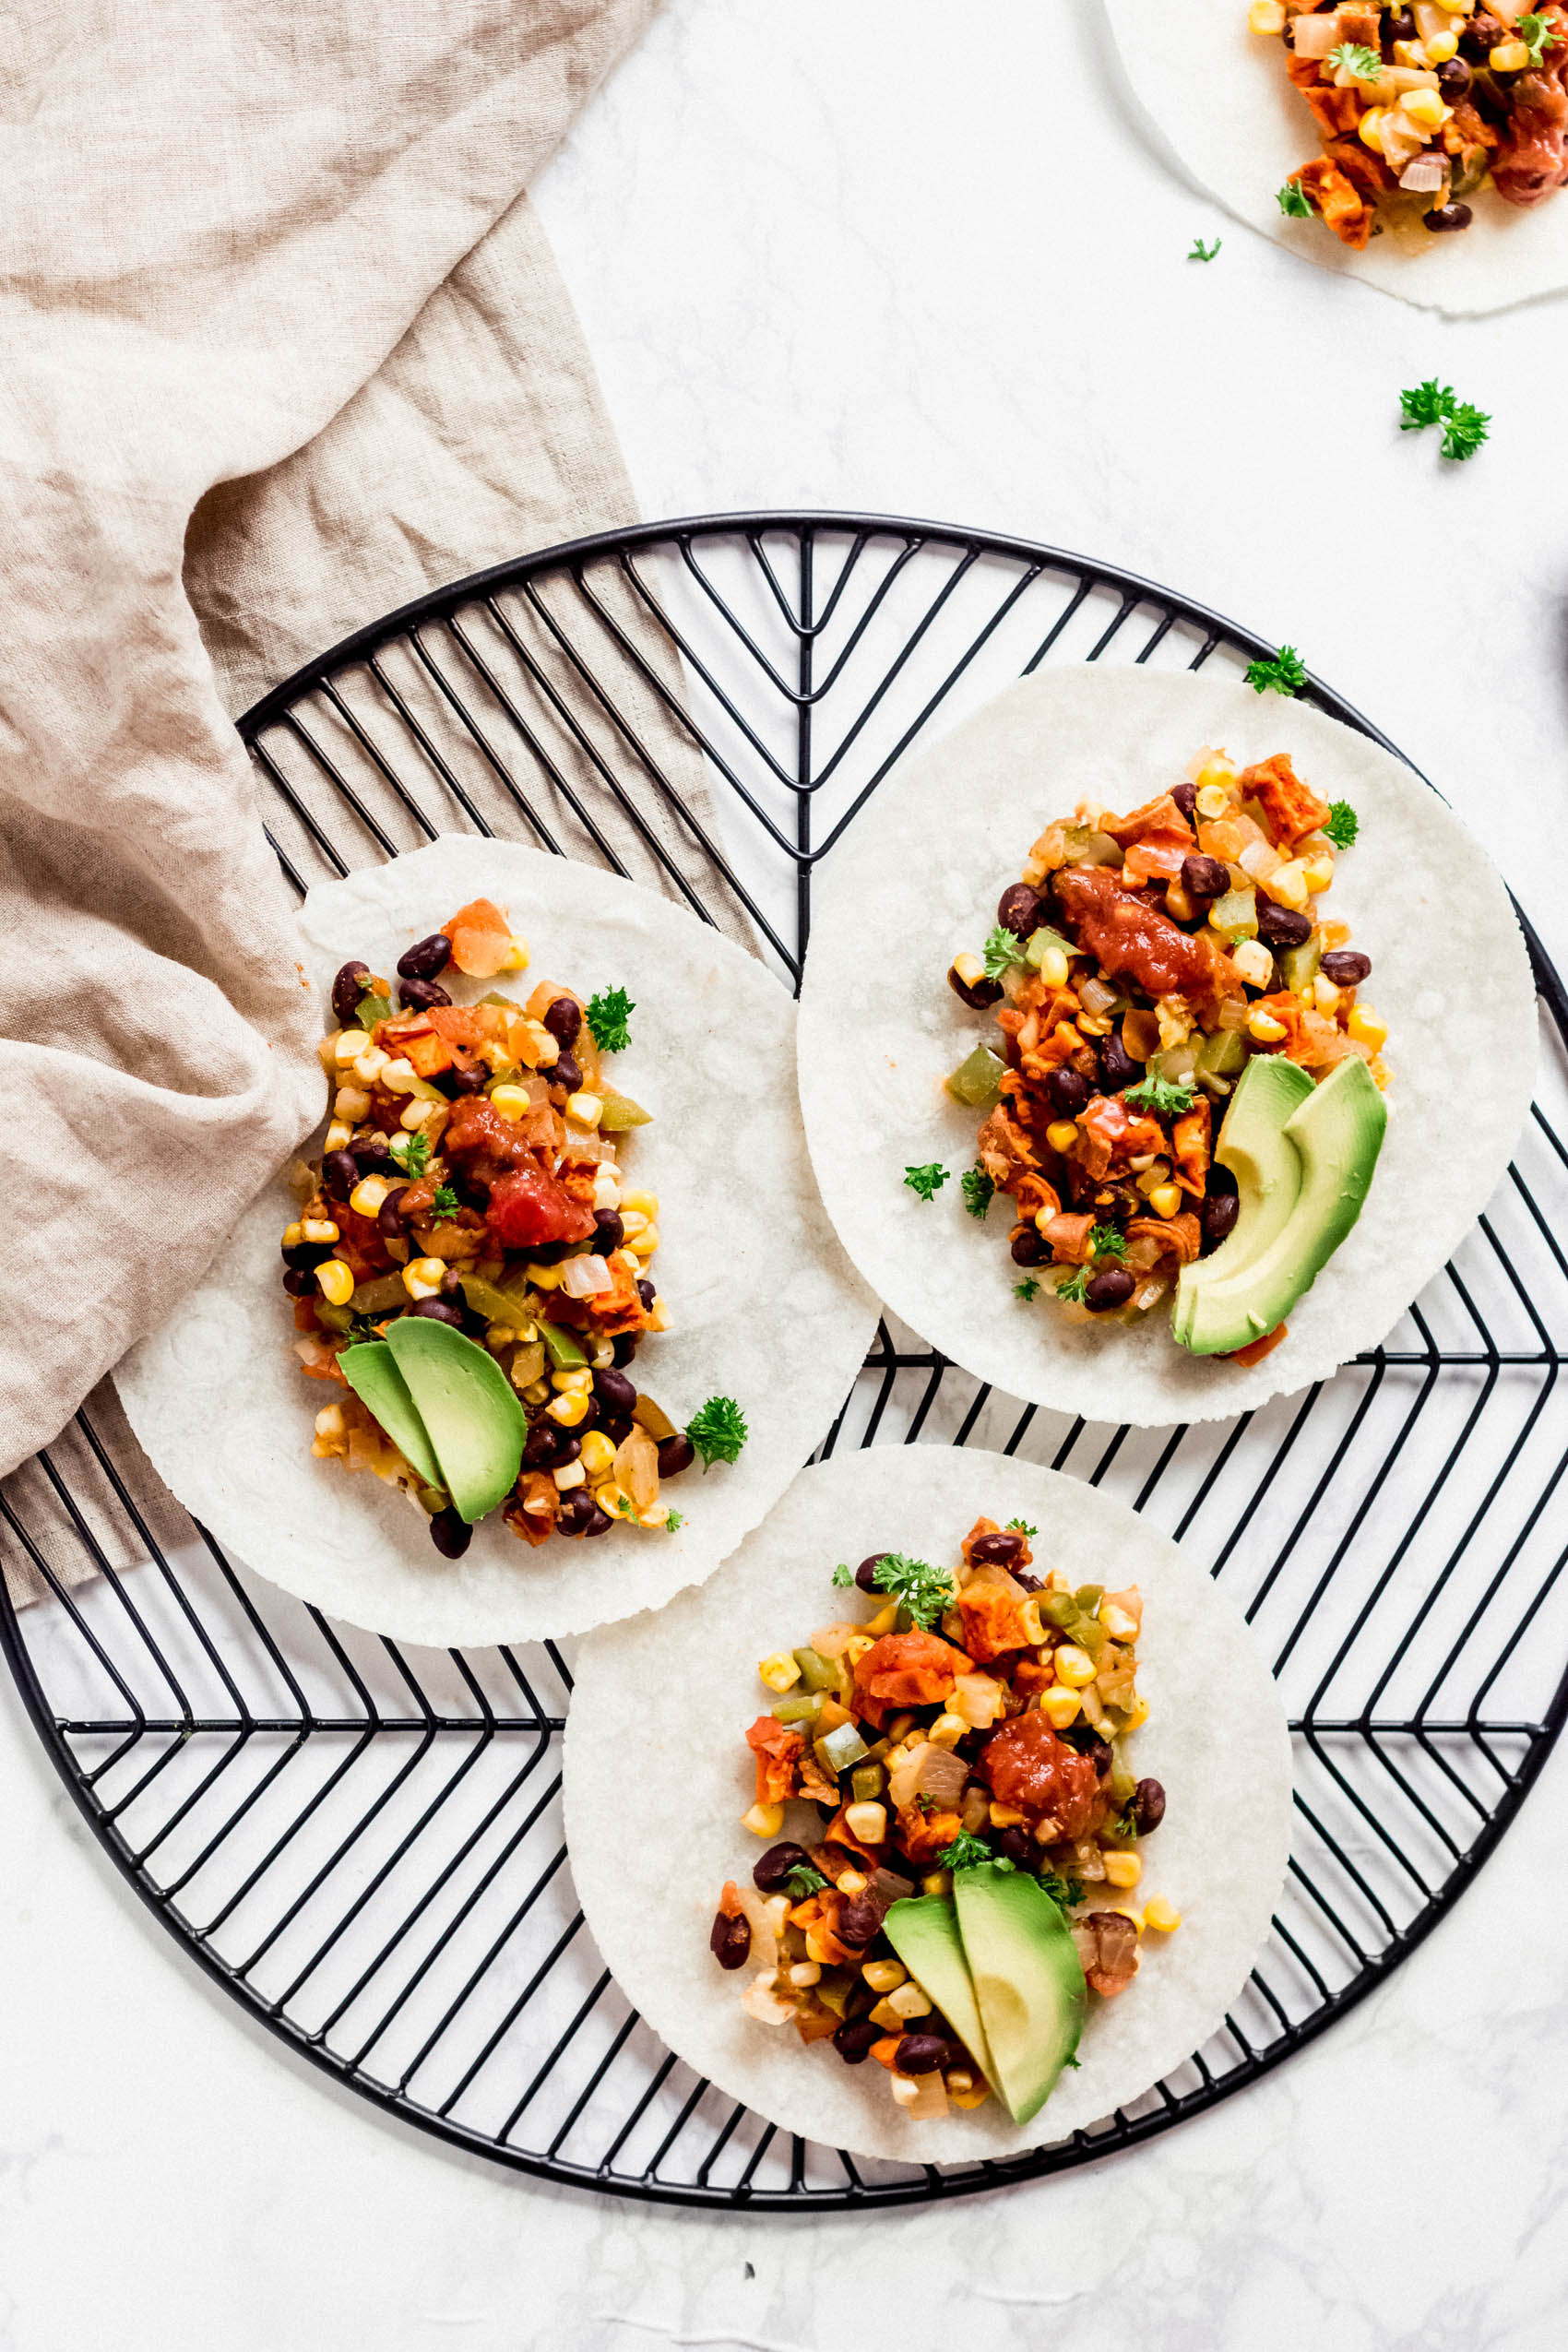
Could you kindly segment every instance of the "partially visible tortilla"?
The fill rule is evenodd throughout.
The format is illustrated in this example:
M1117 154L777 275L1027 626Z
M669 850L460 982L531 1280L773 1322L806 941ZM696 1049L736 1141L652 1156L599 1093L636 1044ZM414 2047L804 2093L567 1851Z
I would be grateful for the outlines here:
M1307 1385L1381 1341L1469 1229L1503 1179L1529 1108L1537 1063L1537 1009L1526 949L1503 885L1470 835L1430 789L1388 752L1300 702L1200 673L1088 666L1039 673L1007 691L890 783L848 833L820 876L801 1005L799 1085L823 1199L853 1261L889 1307L945 1354L1011 1396L1104 1422L1151 1425L1229 1417ZM1387 1137L1360 1221L1289 1317L1289 1337L1250 1370L1176 1346L1164 1301L1136 1324L1070 1321L1047 1297L1022 1303L1006 1239L1012 1204L999 1197L982 1223L965 1214L956 1176L974 1163L979 1117L945 1095L943 1079L996 1024L963 1007L945 982L953 954L981 945L1034 838L1085 795L1126 812L1170 787L1204 744L1222 745L1245 764L1284 750L1323 799L1349 801L1361 820L1357 844L1340 856L1324 914L1347 921L1374 968L1361 994L1390 1025ZM937 1160L954 1178L929 1204L904 1185L904 1168Z
M1278 38L1255 36L1248 30L1246 0L1104 0L1113 41L1133 97L1158 139L1194 180L1241 220L1309 262L1450 316L1481 315L1562 291L1568 283L1568 190L1561 190L1530 211L1507 204L1489 187L1468 198L1475 219L1462 233L1434 234L1418 224L1387 227L1360 254L1345 249L1323 221L1282 215L1275 196L1290 173L1322 151L1316 126L1305 102L1287 77L1285 51Z
M655 1114L622 1148L628 1178L661 1199L657 1277L672 1328L642 1343L634 1376L680 1424L716 1393L739 1401L751 1434L736 1465L689 1470L665 1491L686 1523L674 1534L617 1527L592 1541L555 1538L535 1551L493 1516L480 1525L462 1561L443 1560L415 1507L373 1476L312 1458L313 1414L338 1391L302 1376L292 1348L291 1303L279 1288L279 1236L297 1207L279 1179L246 1212L206 1280L113 1375L133 1429L161 1476L195 1516L249 1566L334 1615L397 1639L445 1646L545 1639L652 1606L709 1574L775 1502L840 1409L874 1333L876 1310L835 1241L812 1182L793 1087L794 1005L785 990L741 948L651 892L574 861L511 844L458 836L311 891L302 910L301 959L327 1022L331 978L351 956L389 976L403 950L479 894L503 904L533 951L529 969L499 981L447 980L453 997L472 1002L494 986L521 1001L541 978L590 993L622 985L635 1001L629 1049L609 1060L613 1079Z
M582 1645L564 1740L564 1816L569 1861L590 1930L619 1985L655 2032L695 2070L782 2129L859 2155L923 2163L1014 2156L1091 2124L1149 2090L1219 2028L1265 1939L1285 1871L1291 1828L1289 1739L1278 1693L1238 1610L1169 1539L1098 1490L1014 1458L964 1448L885 1445L809 1467L719 1576L660 1612L601 1630ZM1163 1894L1184 1916L1173 1936L1146 1935L1139 1975L1123 1995L1092 2003L1077 2057L1032 2122L1017 2127L996 2100L914 2125L896 2108L880 2065L847 2066L828 2043L804 2048L792 2027L760 2025L741 2007L746 1975L719 1970L707 1941L723 1882L746 1880L763 1847L740 1823L755 1792L745 1727L771 1703L756 1661L846 1612L830 1579L835 1562L893 1548L937 1563L956 1562L962 1538L980 1515L1030 1523L1038 1572L1062 1566L1074 1582L1139 1586L1146 1598L1138 1680L1151 1716L1126 1747L1134 1769L1164 1784L1167 1817L1143 1845L1144 1878L1134 1896L1102 1890L1109 1907ZM821 1834L815 1808L791 1804L783 1834L806 1842Z

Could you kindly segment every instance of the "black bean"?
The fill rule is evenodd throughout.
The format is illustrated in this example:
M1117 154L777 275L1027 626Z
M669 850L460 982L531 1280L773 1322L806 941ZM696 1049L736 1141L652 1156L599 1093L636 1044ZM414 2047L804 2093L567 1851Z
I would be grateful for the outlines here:
M1038 1851L1028 1830L1019 1825L1010 1825L995 1833L993 1843L996 1854L1020 1867L1026 1866L1033 1860Z
M997 917L998 924L1026 941L1039 925L1044 909L1039 893L1027 883L1019 882L1004 890L998 904Z
M390 1173L396 1171L396 1165L390 1154L386 1138L379 1134L374 1134L367 1139L353 1146L352 1156L359 1174L362 1176L374 1173Z
M1324 977L1336 986L1358 986L1370 977L1372 967L1371 957L1360 952L1348 949L1331 950L1322 957L1320 968Z
M1118 1031L1113 1030L1100 1041L1098 1057L1103 1089L1108 1094L1113 1094L1133 1084L1141 1074L1139 1067L1127 1053Z
M443 1075L447 1075L456 1096L470 1096L484 1093L488 1083L489 1072L483 1065L466 1069L455 1068Z
M448 1265L444 1267L440 1279L440 1295L445 1299L455 1301L462 1296L461 1277L456 1266Z
M582 1533L585 1538L592 1539L608 1532L615 1522L595 1501L582 1528Z
M575 1056L569 1050L562 1049L556 1063L548 1072L549 1083L564 1087L568 1094L581 1090L583 1081L582 1070Z
M651 1313L657 1294L654 1284L650 1280L639 1279L636 1286L639 1300L645 1310Z
M583 1537L588 1532L592 1516L599 1509L586 1487L570 1491L562 1499L555 1524L556 1531L564 1536L574 1538Z
M766 1849L754 1866L754 1883L764 1894L779 1890L791 1871L810 1866L809 1856L801 1845L782 1840Z
M523 1467L531 1469L550 1469L561 1465L566 1457L564 1450L567 1442L567 1434L557 1423L541 1415L530 1423L523 1446L522 1458Z
M1086 1108L1091 1098L1092 1090L1089 1081L1077 1071L1065 1065L1052 1071L1047 1081L1046 1089L1052 1107L1061 1118L1075 1118Z
M396 969L402 978L424 980L434 980L446 967L452 955L452 942L445 932L438 932L415 943L398 959Z
M402 1218L402 1206L403 1188L399 1187L388 1193L377 1214L376 1223L382 1238L387 1241L405 1239Z
M432 1297L417 1301L408 1311L411 1316L439 1322L460 1330L464 1327L465 1316L463 1308L443 1298Z
M1234 1229L1239 1215L1239 1200L1235 1194L1215 1193L1207 1195L1202 1203L1199 1213L1201 1228L1206 1241L1214 1246L1221 1241Z
M1310 937L1313 927L1312 920L1304 914L1259 895L1257 905L1257 936L1269 948L1278 950L1301 945Z
M868 2017L848 2022L838 2026L832 2037L833 2045L845 2062L851 2065L864 2062L875 2042L882 2038L883 2028Z
M595 1250L598 1254L606 1255L623 1245L624 1238L624 1223L619 1215L614 1211L601 1210L595 1213Z
M1031 1573L1015 1565L1011 1571L1014 1580L1027 1592L1038 1592L1045 1588L1043 1581Z
M332 1244L302 1242L283 1245L281 1253L286 1266L291 1270L309 1273L332 1253Z
M968 1549L968 1557L972 1564L999 1564L1010 1569L1024 1549L1025 1538L1016 1530L1004 1529L980 1537Z
M864 1895L850 1899L840 1906L836 1924L836 1931L845 1944L860 1949L871 1942L880 1929L883 1914L877 1903Z
M1003 992L1000 982L983 977L972 983L963 980L954 965L947 974L949 986L964 1004L975 1010L984 1010L993 1005L1001 999Z
M630 1432L633 1423L631 1416L621 1414L610 1414L602 1417L599 1424L601 1432L614 1444L619 1445Z
M1184 780L1172 787L1171 797L1182 813L1190 821L1194 818L1195 809L1196 786L1192 780Z
M1390 40L1412 41L1417 38L1417 22L1411 8L1408 6L1384 7L1382 29L1384 37Z
M1231 885L1229 870L1223 861L1207 855L1193 855L1184 859L1182 870L1182 885L1191 898L1211 900L1228 893Z
M449 1006L452 1001L447 992L435 981L417 979L409 979L399 981L400 1006L407 1011L424 1011L435 1007Z
M1146 1777L1137 1781L1133 1799L1133 1810L1134 1824L1139 1835L1145 1836L1159 1826L1166 1810L1166 1798L1162 1784L1158 1779Z
M940 2070L949 2061L949 2046L944 2037L927 2033L910 2033L901 2037L895 2057L895 2065L899 2073L911 2075L927 2074Z
M368 968L362 961L350 961L341 966L334 980L331 992L332 1009L340 1028L357 1028L360 997L364 993L370 976Z
M1111 1265L1091 1277L1085 1288L1084 1301L1091 1312L1101 1313L1123 1305L1132 1295L1135 1286L1133 1275L1121 1265Z
M658 1471L661 1480L678 1476L690 1467L695 1457L695 1451L691 1440L682 1431L671 1438L660 1442L658 1448Z
M716 1915L710 1936L710 1949L722 1968L733 1970L745 1965L751 1950L751 1927L743 1914L730 1916L721 1911Z
M1473 219L1472 208L1462 202L1455 202L1431 210L1423 216L1423 224L1427 231L1433 233L1457 232L1467 229Z
M1093 1734L1087 1740L1080 1738L1077 1743L1079 1752L1088 1756L1094 1764L1098 1777L1104 1779L1111 1773L1114 1760L1114 1752L1111 1743L1100 1735Z
M317 1294L319 1286L315 1283L312 1271L291 1266L285 1269L282 1278L282 1287L287 1294L297 1299L309 1298Z
M527 1257L533 1263L552 1265L556 1264L576 1249L576 1244L564 1241L529 1245Z
M873 1593L879 1590L875 1578L875 1572L887 1553L880 1553L867 1556L857 1566L854 1582L859 1588L868 1593Z
M542 1016L543 1026L565 1051L575 1045L581 1029L582 1013L578 1004L570 997L561 996L552 1000Z
M631 1415L637 1400L636 1384L624 1373L610 1366L595 1372L592 1382L593 1393L607 1413Z
M472 1527L453 1509L449 1507L435 1514L429 1523L431 1538L437 1550L446 1558L456 1560L465 1553L471 1540Z
M327 1154L323 1161L322 1177L324 1186L329 1196L344 1201L359 1181L359 1170L354 1153L345 1149Z
M1045 1264L1051 1255L1050 1247L1033 1225L1025 1225L1011 1240L1010 1252L1014 1263L1026 1267Z
M634 1360L637 1348L640 1335L635 1332L627 1332L616 1336L612 1343L613 1360L616 1366L623 1369Z
M1455 104L1468 93L1473 79L1472 69L1463 57L1455 56L1441 65L1438 70L1438 82L1445 101L1451 105Z

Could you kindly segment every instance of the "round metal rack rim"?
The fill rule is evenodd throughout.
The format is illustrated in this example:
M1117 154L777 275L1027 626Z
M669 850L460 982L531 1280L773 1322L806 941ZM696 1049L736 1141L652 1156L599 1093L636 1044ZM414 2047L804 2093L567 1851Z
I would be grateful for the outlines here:
M1467 1660L1568 1467L1568 1447L1532 1499L1503 1562L1472 1591L1463 1562L1552 1399L1568 1325L1568 1268L1552 1229L1568 1213L1568 1150L1538 1102L1545 1178L1513 1177L1523 1232L1563 1296L1526 1296L1504 1244L1483 1219L1485 1313L1476 1276L1450 1272L1467 1344L1445 1343L1419 1305L1415 1347L1381 1349L1329 1386L1362 1380L1324 1471L1296 1443L1329 1390L1291 1400L1273 1452L1246 1420L1223 1431L1172 1531L1211 1539L1216 1573L1230 1573L1269 1480L1308 1478L1308 1494L1247 1611L1273 1632L1269 1610L1384 1396L1408 1374L1415 1396L1396 1442L1349 1476L1360 1501L1276 1659L1292 1674L1324 1610L1343 1640L1297 1716L1301 1837L1274 1938L1217 2051L1098 2131L1007 2162L876 2169L778 2134L636 2039L632 2013L589 2047L591 2021L620 1996L588 1954L576 2010L543 2057L524 2012L581 1930L572 1920L446 2099L409 2086L565 1858L556 1847L501 1939L400 2077L364 2063L387 2025L355 2051L322 2023L296 1995L448 1812L454 1851L358 1980L369 1985L476 1849L456 1792L475 1756L522 1742L526 1762L488 1818L498 1819L560 1733L571 1675L552 1644L527 1671L509 1650L454 1662L462 1681L443 1704L393 1644L377 1645L403 1708L379 1706L365 1665L315 1610L291 1613L205 1539L173 1567L89 1419L78 1417L73 1470L40 1455L32 1487L0 1494L0 1544L54 1603L24 1614L0 1587L0 1641L37 1733L94 1835L148 1907L241 2006L334 2079L440 2140L540 2179L644 2200L759 2212L852 2210L978 2192L1056 2172L1144 2142L1269 2072L1359 2002L1420 1944L1494 1850L1568 1716L1568 1671L1523 1708L1490 1705L1516 1665L1523 1625L1551 1602L1564 1557L1484 1635L1484 1675L1462 1709L1436 1707L1458 1657ZM1204 606L1119 568L1001 533L871 515L772 509L638 526L583 539L471 576L355 632L266 695L238 723L273 799L274 847L295 886L460 823L555 841L537 805L615 864L597 820L618 806L640 849L707 919L675 851L698 843L731 897L797 979L815 863L962 683L992 691L1044 659L1104 659L1137 613L1155 623L1136 661L1186 641L1191 665L1275 649ZM417 1752L392 1785L454 1734L472 1752L281 1994L251 1973L340 1869L350 1885L360 1823L245 1959L224 1945L225 1926L368 1748L412 1740ZM1042 1417L998 1398L884 1323L861 1383L826 1441L887 1442L890 1410L902 1436L1019 1446ZM1528 1410L1460 1542L1354 1705L1324 1705L1508 1374L1525 1382ZM698 752L757 839L794 868L792 950L728 851L689 811L623 707L629 683ZM1337 1585L1443 1373L1480 1384L1444 1460L1368 1597ZM207 1922L179 1899L297 1754L341 1739L352 1752ZM178 1838L237 1755L276 1738L284 1754L183 1874L156 1875L151 1854ZM154 1630L105 1549L106 1507L174 1602L172 1623L231 1705L192 1706L168 1626ZM1140 1467L1135 1432L1118 1431L1080 1476L1123 1480L1135 1508L1168 1491L1192 1432L1179 1429ZM1380 1710L1452 1579L1461 1633L1413 1708ZM192 1791L174 1790L151 1838L126 1827L187 1744L233 1741ZM502 2127L454 2111L497 2051L529 2085ZM523 2146L510 2133L556 2068L588 2069L554 2136ZM972 588L1003 589L932 681L920 671ZM597 2158L571 2147L619 2067L626 2120ZM226 1639L277 1679L286 1701L270 1713L251 1708L223 1662ZM1568 1046L1568 993L1522 915L1539 992L1560 1041ZM849 804L814 843L812 810L851 752L865 754ZM97 1621L43 1529L42 1505L55 1511L103 1603ZM1006 638L1033 592L1065 591L1033 654ZM51 1692L96 1672L122 1710L75 1712ZM302 1684L305 1625L340 1704L313 1707ZM457 1917L505 1883L502 1865L546 1812L548 1788ZM623 763L677 824L659 836L619 790ZM462 1942L449 1926L386 2013L390 2019ZM1215 1502L1239 1463L1263 1472L1232 1526ZM1313 679L1308 698L1394 752L1396 745ZM397 650L432 696L422 716L381 660ZM792 842L757 797L768 776L797 806ZM609 610L620 591L666 662L650 661ZM104 1793L145 1740L156 1759L127 1792ZM1059 1467L1097 1446L1080 1420L1047 1455ZM899 623L894 606L925 563L932 595ZM639 2167L619 2154L656 2115L661 2137ZM510 1715L481 1686L487 1661L509 1673ZM852 719L825 757L821 721L843 703ZM304 755L309 782L264 740L276 729ZM794 756L769 752L766 724L782 712ZM636 564L646 555L671 567L662 600ZM561 1707L540 1703L529 1676L559 1684ZM1522 1308L1521 1345L1492 1330ZM477 756L484 786L458 776L463 753ZM363 755L354 782L340 771L344 746ZM323 748L323 719L340 730L337 756ZM511 772L520 746L532 793ZM471 634L490 622L499 652ZM1545 1211L1535 1192L1562 1178Z

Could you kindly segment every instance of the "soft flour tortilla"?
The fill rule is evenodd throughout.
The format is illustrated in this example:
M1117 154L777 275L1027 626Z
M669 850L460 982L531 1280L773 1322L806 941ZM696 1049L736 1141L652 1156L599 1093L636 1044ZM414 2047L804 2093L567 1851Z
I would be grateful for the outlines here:
M1568 282L1568 189L1528 211L1507 204L1490 187L1471 197L1473 224L1462 233L1436 236L1419 224L1387 227L1359 255L1344 248L1322 220L1285 217L1275 196L1290 173L1322 151L1317 128L1304 101L1289 81L1282 43L1249 33L1245 0L1105 0L1112 38L1133 95L1158 137L1197 183L1242 220L1308 261L1450 316L1480 315L1561 291Z
M543 977L590 993L623 985L635 1002L630 1047L608 1067L655 1118L624 1143L620 1164L661 1200L656 1274L673 1327L643 1342L635 1375L678 1422L715 1394L734 1396L749 1420L750 1439L734 1467L694 1467L667 1489L686 1524L675 1534L617 1528L597 1539L527 1547L495 1515L479 1525L461 1562L438 1556L413 1505L378 1479L311 1456L314 1412L336 1392L300 1375L290 1304L279 1285L279 1237L296 1207L281 1180L252 1205L201 1288L114 1374L131 1424L156 1467L189 1510L245 1563L331 1614L409 1642L454 1646L552 1637L659 1603L709 1574L772 1505L841 1407L874 1332L875 1309L837 1245L813 1185L792 1087L794 1007L785 990L740 948L647 890L564 859L514 845L456 837L311 892L302 911L301 957L327 1019L331 978L350 956L390 977L399 954L478 894L503 904L533 952L529 969L493 982L443 976L456 999L472 1002L494 986L521 999Z
M650 2026L693 2068L783 2129L861 2155L925 2163L1005 2156L1058 2140L1147 2092L1219 2028L1265 1937L1287 1865L1291 1819L1289 1740L1279 1696L1238 1610L1171 1541L1097 1490L1016 1459L984 1452L921 1445L875 1447L808 1468L717 1579L659 1614L602 1630L583 1645L564 1742L564 1813L569 1861L589 1927L612 1974ZM1135 1769L1165 1785L1169 1812L1145 1845L1141 1897L1162 1893L1184 1914L1176 1934L1146 1936L1136 1982L1114 2001L1092 2002L1078 2057L1031 2123L1016 2127L998 2102L913 2125L895 2108L880 2065L846 2066L828 2044L804 2048L791 2026L766 2027L742 2009L745 1972L725 1975L711 1957L707 1938L724 1881L746 1881L762 1847L739 1823L755 1791L744 1729L772 1699L757 1679L757 1660L846 1611L830 1581L834 1563L893 1548L938 1563L956 1561L962 1538L980 1515L1033 1524L1037 1570L1064 1569L1074 1583L1137 1584L1146 1597L1138 1679L1151 1718L1126 1745ZM784 1835L808 1842L821 1832L814 1807L789 1806ZM1107 1905L1134 1900L1105 1888Z
M966 1369L1016 1396L1098 1420L1148 1425L1227 1417L1305 1386L1382 1340L1481 1213L1503 1177L1528 1110L1536 1068L1537 1022L1527 956L1503 886L1475 842L1430 789L1387 752L1297 701L1198 674L1087 667L1043 673L1009 690L887 787L849 831L820 878L801 1007L798 1059L807 1132L824 1199L852 1259L895 1313ZM1360 1222L1289 1316L1289 1337L1251 1370L1177 1348L1164 1301L1137 1324L1073 1322L1044 1294L1025 1305L1006 1242L1012 1203L999 1196L982 1223L965 1214L956 1174L974 1164L979 1116L947 1097L942 1081L980 1039L996 1041L994 1020L966 1009L945 983L954 953L980 946L1034 837L1086 795L1124 813L1179 780L1202 745L1222 745L1244 764L1284 751L1323 799L1348 799L1361 819L1357 844L1340 857L1325 911L1348 922L1374 966L1364 993L1389 1025L1388 1133ZM944 1161L954 1179L928 1204L904 1185L906 1165Z

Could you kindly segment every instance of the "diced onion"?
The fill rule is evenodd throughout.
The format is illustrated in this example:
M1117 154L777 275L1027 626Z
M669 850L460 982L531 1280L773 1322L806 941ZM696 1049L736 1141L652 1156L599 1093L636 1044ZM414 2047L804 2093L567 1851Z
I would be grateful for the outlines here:
M1118 992L1099 978L1089 978L1082 983L1078 992L1084 1008L1093 1016L1102 1015L1118 1001Z
M1441 157L1424 152L1412 160L1401 174L1399 184L1403 189L1416 193L1433 193L1444 186L1448 178L1448 167Z
M1341 42L1342 37L1336 14L1300 16L1294 19L1294 53L1298 57L1321 60Z
M588 1298L613 1289L613 1278L602 1256L588 1254L565 1258L562 1263L562 1289L570 1298Z

